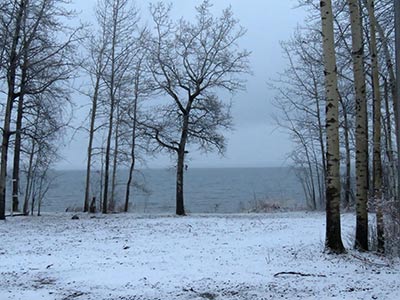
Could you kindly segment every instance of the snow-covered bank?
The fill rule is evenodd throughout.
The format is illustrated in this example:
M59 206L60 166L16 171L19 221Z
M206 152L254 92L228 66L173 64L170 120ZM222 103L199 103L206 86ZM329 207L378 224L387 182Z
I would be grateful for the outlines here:
M310 299L400 299L400 265L398 261L390 262L371 254L361 254L351 251L342 256L332 256L322 253L324 236L324 213L283 213L244 215L197 215L180 218L169 216L143 216L132 214L108 215L95 218L80 214L80 220L71 220L71 214L49 215L38 218L15 217L0 223L0 300L73 299L113 300L154 299ZM354 216L347 214L343 216L343 236L348 248L352 242L349 237L354 228ZM289 274L279 272L297 272Z

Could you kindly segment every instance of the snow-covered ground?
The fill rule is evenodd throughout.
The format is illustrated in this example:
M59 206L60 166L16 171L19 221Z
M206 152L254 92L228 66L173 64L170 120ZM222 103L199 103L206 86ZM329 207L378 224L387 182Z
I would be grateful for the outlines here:
M346 255L334 256L323 253L325 217L323 213L282 213L239 215L196 215L185 217L163 216L146 216L131 214L123 214L91 217L81 214L79 220L71 220L71 214L47 215L40 217L16 217L0 223L0 300L73 299L114 300L233 299L382 299L400 300L400 263L373 255L349 251ZM354 227L354 216L346 213L343 217L343 238L347 247L351 246Z

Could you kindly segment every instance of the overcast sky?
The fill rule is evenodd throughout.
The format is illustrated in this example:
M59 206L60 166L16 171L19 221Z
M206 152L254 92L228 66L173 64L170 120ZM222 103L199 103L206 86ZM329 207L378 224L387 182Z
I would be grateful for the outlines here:
M271 103L275 93L269 90L267 83L270 79L276 78L278 73L285 67L286 63L283 57L279 42L286 40L291 37L297 24L301 24L305 16L304 11L296 7L297 0L235 0L213 0L213 9L218 15L223 8L231 5L235 15L247 30L247 35L241 39L241 46L252 52L251 59L252 76L248 76L247 91L236 94L233 98L233 114L235 130L227 135L228 145L225 157L221 157L216 154L205 154L191 152L188 158L190 167L246 167L280 166L286 163L286 155L291 149L291 144L287 135L277 128L271 117L274 112L274 108ZM61 154L66 158L60 162L57 167L65 169L85 169L87 137L84 133L76 135L67 148ZM172 0L173 6L173 16L178 18L183 17L189 19L195 14L194 6L200 3L200 0ZM81 11L81 20L88 22L93 22L93 14L96 0L76 1L74 5L78 11ZM168 167L174 164L168 156L162 155L148 162L148 167ZM137 4L145 16L150 1L146 0L136 0ZM75 101L83 102L82 98ZM78 111L77 116L81 115Z

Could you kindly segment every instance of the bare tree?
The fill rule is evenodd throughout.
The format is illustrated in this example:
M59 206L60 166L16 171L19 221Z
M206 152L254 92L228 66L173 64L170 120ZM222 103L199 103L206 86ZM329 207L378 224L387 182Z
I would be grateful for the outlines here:
M88 50L90 59L88 67L84 64L85 70L89 73L93 86L93 90L90 96L92 103L90 114L90 118L89 137L87 155L86 182L85 186L84 213L89 210L90 193L91 173L94 135L96 130L96 119L99 99L102 86L102 79L104 75L105 69L108 63L104 58L108 43L108 32L107 28L106 15L98 12L96 16L98 24L100 27L100 32L97 37L93 35L89 38Z
M152 136L158 143L159 147L175 154L177 158L176 173L176 214L185 215L183 186L185 157L188 152L187 145L196 144L205 151L216 149L220 152L224 151L225 143L224 137L220 130L231 126L229 104L225 104L216 94L217 90L234 92L244 88L244 82L239 76L249 71L248 57L251 53L239 50L238 41L245 34L245 30L239 25L230 8L224 10L219 18L212 16L210 1L204 1L197 8L197 15L194 23L182 19L175 24L169 17L170 8L161 3L151 6L151 12L156 30L152 37L149 49L149 64L157 88L161 94L168 95L171 100L170 104L163 104L158 111L153 110L153 117L149 128Z
M11 30L11 45L7 52L6 56L7 56L5 64L7 69L6 73L7 83L7 96L5 113L2 130L2 140L0 166L0 220L5 219L6 186L6 177L8 157L9 143L11 132L11 126L12 110L14 102L17 97L16 87L17 83L17 73L19 58L18 48L20 43L21 32L23 17L26 7L26 0L15 1L15 2L11 11L10 19L15 19L15 21L10 23L10 28L4 28L3 30Z

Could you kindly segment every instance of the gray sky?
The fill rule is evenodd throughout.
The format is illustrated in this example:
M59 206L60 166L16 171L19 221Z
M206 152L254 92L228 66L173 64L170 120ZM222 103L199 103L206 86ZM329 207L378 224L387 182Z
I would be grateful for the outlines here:
M277 77L277 73L285 68L286 63L283 57L279 42L288 39L292 35L297 24L302 23L306 13L297 7L295 10L296 0L245 0L213 0L214 10L217 14L224 8L231 4L234 13L244 27L248 30L246 35L241 41L241 45L252 52L251 59L252 76L248 76L247 91L238 93L234 97L233 113L235 130L227 135L228 145L225 157L213 154L190 153L188 164L192 167L211 167L280 166L285 164L286 155L291 149L291 144L286 134L276 127L271 117L274 112L274 108L271 103L275 93L269 90L267 83L270 79ZM73 141L61 154L66 158L58 164L57 168L78 169L85 168L87 137L84 133L76 135ZM199 4L202 0L172 0L173 6L173 16L189 19L194 15L194 6ZM76 1L75 8L82 12L81 19L85 21L93 22L93 13L96 0ZM148 162L148 167L170 167L173 163L167 155L162 155ZM149 0L136 0L137 4L146 15ZM76 116L83 115L79 111Z

